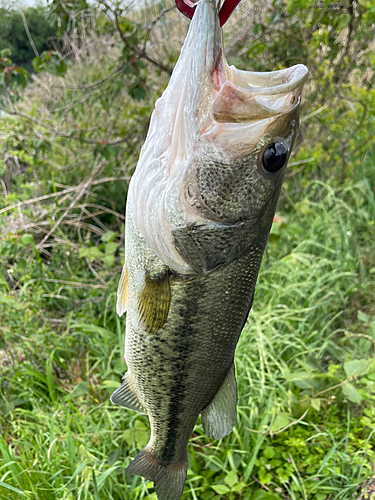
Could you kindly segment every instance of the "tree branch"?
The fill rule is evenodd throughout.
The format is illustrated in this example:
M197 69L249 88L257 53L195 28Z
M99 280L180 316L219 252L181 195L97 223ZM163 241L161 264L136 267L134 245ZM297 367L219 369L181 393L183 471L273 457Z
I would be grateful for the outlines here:
M28 27L27 22L23 9L21 9L20 12L28 39L36 57L39 57L39 54L37 49L31 36L31 34Z
M156 60L149 56L144 49L140 49L136 46L132 45L128 40L124 34L120 26L119 13L117 9L115 10L104 0L99 0L99 2L106 7L106 9L114 15L116 27L121 39L125 45L137 55L138 57L146 60L155 66L162 71L170 75L172 74L172 69L168 67Z

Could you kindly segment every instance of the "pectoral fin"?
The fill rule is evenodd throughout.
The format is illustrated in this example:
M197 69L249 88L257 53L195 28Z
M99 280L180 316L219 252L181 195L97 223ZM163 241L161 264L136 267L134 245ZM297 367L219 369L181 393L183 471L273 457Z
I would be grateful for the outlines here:
M126 264L125 262L123 269L121 277L119 283L117 294L117 314L121 317L127 309L128 293L128 273Z
M139 399L133 387L128 373L126 373L123 379L122 385L112 394L111 398L111 402L116 405L122 406L138 412L146 414L147 413L145 409Z
M155 277L151 277L147 274L145 275L143 284L138 295L138 305L139 323L148 333L155 334L164 324L168 316L171 300L171 292L169 272L166 271Z
M201 418L205 434L209 437L213 437L215 439L220 439L231 433L236 422L237 418L237 410L236 408L238 400L237 391L237 384L235 374L235 367L233 363L224 382L212 401L201 413Z

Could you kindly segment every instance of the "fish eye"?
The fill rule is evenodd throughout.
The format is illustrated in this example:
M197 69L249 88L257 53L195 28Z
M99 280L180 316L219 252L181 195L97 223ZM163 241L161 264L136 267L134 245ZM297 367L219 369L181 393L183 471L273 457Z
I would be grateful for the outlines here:
M288 157L288 149L283 142L273 142L268 145L263 151L262 162L263 170L267 173L275 173L282 169L285 165L287 161Z

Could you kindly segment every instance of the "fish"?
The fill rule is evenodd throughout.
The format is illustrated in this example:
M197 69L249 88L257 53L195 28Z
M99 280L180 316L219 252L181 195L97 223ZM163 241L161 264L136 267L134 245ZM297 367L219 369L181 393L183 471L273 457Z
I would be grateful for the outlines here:
M178 60L167 87L155 105L146 139L128 189L125 231L125 262L118 288L117 313L121 316L126 312L125 358L128 369L119 388L111 396L112 403L145 414L150 418L151 440L126 469L126 474L142 476L153 482L158 500L179 500L183 493L188 467L187 447L199 414L206 436L219 440L229 434L236 423L238 398L234 358L237 343L252 306L259 269L275 213L285 171L298 130L302 87L308 76L308 69L302 64L272 72L247 72L228 65L224 55L217 0L199 0Z

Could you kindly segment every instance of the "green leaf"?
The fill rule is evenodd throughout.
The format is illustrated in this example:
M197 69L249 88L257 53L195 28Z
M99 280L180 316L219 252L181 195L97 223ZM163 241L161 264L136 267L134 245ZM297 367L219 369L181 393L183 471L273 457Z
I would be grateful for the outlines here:
M302 380L306 379L310 379L312 377L305 371L297 371L293 372L286 372L284 375L285 379L288 381Z
M311 377L311 375L305 371L296 371L294 372L286 372L284 375L287 381L291 381L292 382L298 387L302 389L308 389L312 388Z
M67 62L63 59L61 59L56 65L56 70L58 75L60 76L64 76L68 68L68 66Z
M271 459L274 457L275 453L275 452L274 448L268 446L263 450L263 454L266 458Z
M32 62L33 66L34 69L36 73L40 72L44 68L45 64L40 56L39 57L35 57Z
M110 242L105 245L105 253L108 255L114 254L117 249L119 245L118 243Z
M90 249L86 247L81 247L79 251L79 256L80 258L84 257L87 257L89 254Z
M279 413L274 420L271 426L271 430L272 432L276 432L285 427L290 423L290 421L283 413Z
M352 384L348 382L341 388L343 393L349 400L350 401L354 403L359 404L362 402L363 398L359 391L355 388L353 384Z
M345 363L344 364L344 369L347 376L354 376L360 374L364 374L370 366L370 360L363 359L359 359L357 360L349 361Z
M241 482L236 484L231 488L232 493L233 492L238 492L243 491L246 487L245 483Z
M114 255L106 255L106 256L102 258L103 262L109 267L111 267L113 264L115 259Z
M327 494L322 493L318 493L316 494L315 495L315 500L326 500L327 498Z
M215 492L214 492L211 490L206 490L205 492L200 495L200 499L203 500L210 500L215 496Z
M111 230L108 230L102 235L101 240L104 242L109 242L113 240L113 239L118 233Z
M21 243L24 245L30 244L34 244L35 243L34 236L32 234L28 234L26 233L22 235L21 239Z
M140 86L134 86L129 89L129 93L135 100L139 100L138 101L146 98L146 93L145 89Z
M19 259L18 263L18 267L21 269L25 269L27 267L27 263L26 259L21 259L23 258Z
M319 399L311 399L311 407L317 411L319 411L321 406L321 400Z
M216 485L212 485L211 488L217 493L222 495L228 493L230 490L227 486L220 484Z
M301 389L310 389L313 387L312 383L308 380L294 380L294 384L297 385L295 386Z
M268 492L263 490L259 490L255 492L255 493L251 498L251 500L280 500L280 498L279 496Z
M348 26L350 22L351 18L351 16L347 13L346 13L341 16L340 17L337 24L338 29L341 30Z
M136 419L134 426L135 441L139 450L145 447L149 441L149 433L148 429L141 421L137 420Z
M265 470L260 472L259 473L259 479L262 484L267 484L271 482L273 478L273 477L272 473L268 472Z
M123 435L124 439L128 445L128 446L132 447L135 443L135 434L133 429L126 429Z
M103 258L104 256L104 254L96 247L94 246L89 248L88 257L91 262L98 258Z
M253 27L253 31L255 35L256 35L260 34L263 30L263 25L260 23L255 23Z
M370 319L371 319L369 315L360 310L358 310L357 313L357 319L362 322L366 323L370 323Z
M232 470L225 478L224 480L227 485L231 488L236 484L238 483L238 477L236 472Z

